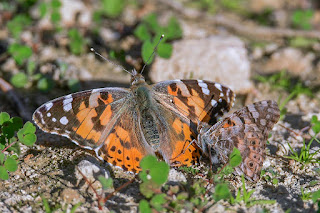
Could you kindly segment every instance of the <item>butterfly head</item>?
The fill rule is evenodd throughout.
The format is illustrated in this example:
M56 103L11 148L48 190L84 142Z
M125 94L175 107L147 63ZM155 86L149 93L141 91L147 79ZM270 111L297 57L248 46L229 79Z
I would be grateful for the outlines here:
M145 84L145 78L141 75L143 74L139 73L134 69L133 68L131 79L131 85L138 85Z

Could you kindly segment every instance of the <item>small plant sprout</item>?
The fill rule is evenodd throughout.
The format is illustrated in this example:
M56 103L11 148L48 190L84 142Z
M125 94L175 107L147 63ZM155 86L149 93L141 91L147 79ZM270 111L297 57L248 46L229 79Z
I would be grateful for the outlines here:
M320 143L320 141L316 138L320 131L320 122L316 116L313 116L311 120L312 127L311 125L311 127L314 133L314 135L306 145L305 139L303 139L303 145L300 151L300 154L299 152L294 150L289 143L288 143L291 153L291 155L287 156L285 156L286 158L294 160L299 162L303 164L303 168L306 164L313 163L320 163L320 159L315 158L315 156L319 153L320 149L314 152L310 152L311 146L314 141L315 141L318 143Z
M79 55L84 52L85 47L85 43L86 43L84 38L83 37L77 29L72 29L68 32L68 36L70 40L69 46L72 53L76 55Z
M175 17L171 17L169 21L167 26L162 26L158 23L156 14L149 14L144 18L142 23L138 25L134 32L135 36L140 39L143 43L142 44L142 52L141 54L144 62L147 64L151 63L152 60L149 60L149 56L151 55L153 46L157 43L160 35L164 34L167 36L157 49L157 53L160 57L165 58L170 58L173 48L171 44L166 42L173 40L178 39L182 37L182 29L179 23Z
M243 174L242 177L242 187L238 189L236 197L231 196L231 204L233 204L238 203L242 201L246 204L245 205L249 207L258 204L273 204L277 201L273 200L253 200L251 197L251 196L254 192L254 190L247 191L245 184L245 180ZM242 190L242 194L241 192Z
M288 77L287 71L283 70L281 72L274 74L270 76L256 76L255 79L263 83L268 83L270 84L272 88L277 89L283 90L289 93L289 95L282 101L280 101L281 100L281 96L279 97L279 101L278 100L280 112L280 119L281 121L284 117L287 111L286 107L285 107L289 101L302 94L312 97L313 94L310 88L303 85L304 84L300 81L297 82L295 79ZM292 83L292 82L296 82L297 83Z
M20 154L20 148L19 143L21 143L28 146L32 146L36 141L36 137L35 133L36 129L34 125L29 121L23 125L22 119L17 117L10 118L9 114L5 112L1 112L0 115L0 179L4 180L8 180L9 176L8 172L15 172L18 168L18 163L17 159Z
M304 201L310 200L312 197L312 193L310 192L305 192L302 186L301 188L301 199Z

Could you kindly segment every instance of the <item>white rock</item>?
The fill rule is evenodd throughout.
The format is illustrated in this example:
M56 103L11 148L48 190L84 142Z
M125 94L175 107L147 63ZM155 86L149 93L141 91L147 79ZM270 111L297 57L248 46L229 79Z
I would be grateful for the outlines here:
M187 181L186 177L182 173L175 170L176 169L171 168L169 172L168 181L169 182L187 182Z
M110 176L109 172L107 171L103 168L99 166L99 162L96 159L90 158L90 160L83 160L77 165L78 169L75 170L75 173L78 183L83 179L83 177L78 170L79 169L82 173L89 181L93 182L97 180L98 176L102 175L103 176L106 178L109 178Z
M305 78L312 71L313 67L312 62L315 57L316 56L312 53L304 54L298 49L297 49L289 47L278 51L273 54L272 54L271 58L265 65L264 71L267 72L271 72L281 70L288 70L291 74Z
M62 5L60 9L61 18L63 26L74 26L77 20L81 26L88 26L91 24L92 10L91 11L89 7L82 2L84 1L72 0L61 0ZM78 21L77 18L76 18L78 15Z
M247 52L242 41L236 37L215 36L209 38L198 40L195 39L178 41L173 44L173 53L169 60L157 57L152 67L150 74L150 78L155 82L173 79L189 79L189 78L206 80L218 82L230 87L232 89L237 93L248 93L252 89L252 84L249 79L250 77L250 64L247 56Z

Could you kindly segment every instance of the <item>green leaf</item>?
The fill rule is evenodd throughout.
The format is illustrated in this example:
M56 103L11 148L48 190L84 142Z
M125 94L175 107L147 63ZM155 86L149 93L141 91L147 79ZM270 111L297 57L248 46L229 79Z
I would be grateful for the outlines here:
M146 63L147 64L151 64L151 63L153 60L154 56L151 57L149 61L148 61L149 57L152 55L154 47L152 43L148 40L147 41L143 41L145 42L143 43L141 52L144 63ZM147 61L149 62L147 63L147 62Z
M163 162L159 162L151 169L150 174L152 178L152 180L156 183L160 185L164 184L167 180L168 179L169 171L170 170L169 165L162 161Z
M105 14L106 15L112 18L114 18L118 16L122 13L123 10L125 5L125 1L123 0L102 0L102 10Z
M82 205L82 204L83 203L79 202L73 206L70 211L70 213L72 213L76 212L76 209Z
M51 14L50 18L52 23L57 24L58 24L61 19L61 15L59 11L53 11Z
M320 190L313 192L312 195L312 201L315 203L320 197Z
M54 9L59 9L60 8L62 4L61 4L60 0L51 0L51 7Z
M52 211L49 204L47 199L43 196L41 194L42 201L44 208L45 212L47 213L51 213Z
M152 181L144 181L146 182L142 182L139 186L139 189L142 194L147 198L151 198L154 193L154 189L158 189L159 188L158 184L156 184Z
M228 185L224 183L220 184L217 184L215 187L215 192L213 196L213 197L216 202L220 200L225 200L229 199L231 195Z
M143 199L143 201L142 199L139 203L139 212L144 213L152 213L151 209L148 202L147 201Z
M23 122L22 118L18 117L14 117L10 119L10 128L11 128L15 131L17 131L23 127Z
M0 179L4 180L8 180L9 178L9 176L7 171L5 167L4 166L0 166Z
M4 164L5 168L10 172L13 172L17 170L18 169L18 165L16 160L10 157L7 157L7 158Z
M12 80L10 80L13 85L18 88L23 88L28 82L28 78L26 74L22 72L20 72L16 74L10 79Z
M25 123L24 127L18 131L17 135L19 140L24 144L28 146L29 146L33 145L36 141L37 138L35 134L34 134L36 130L35 126L32 123L28 121L29 122Z
M240 165L242 161L242 159L240 151L236 148L234 148L232 153L230 155L230 166L234 168Z
M166 38L170 40L175 39L181 38L182 36L182 29L178 21L175 17L171 17L168 24L165 35Z
M156 210L161 212L162 211L165 209L161 206L165 203L166 203L166 198L165 200L166 195L162 193L163 194L158 194L152 197L152 199L150 201L151 206L153 206Z
M0 152L0 164L3 164L5 156L4 153Z
M20 149L19 143L16 143L14 144L6 150L9 152L14 152L18 154L19 156L21 152ZM14 140L13 139L17 140L16 139L15 137L14 137L10 139L10 144L13 143L14 143ZM14 156L15 155L11 156L14 157Z
M148 30L146 25L144 24L140 24L134 31L134 35L140 39L142 41L151 40L151 36Z
M29 76L33 75L36 67L36 63L33 61L29 60L27 66L27 72Z
M158 55L163 58L167 58L166 59L171 57L173 49L172 45L168 43L160 43L157 50Z
M79 91L81 86L79 80L77 79L69 79L68 82L68 86L71 91L71 92L75 92Z
M7 27L9 31L13 36L15 39L19 39L20 35L24 28L31 24L31 20L28 16L20 14L20 15L15 16L12 20L7 23Z
M38 137L34 134L28 134L24 136L24 140L22 142L24 145L31 146L36 142L37 138Z
M155 34L159 34L159 31L162 35L162 27L159 25L156 14L154 13L152 13L148 15L143 18L143 20L147 25Z
M68 36L70 40L69 46L73 54L78 55L84 52L84 47L85 41L84 39L77 29L72 29L68 32Z
M25 135L27 133L35 133L36 131L36 127L29 121L25 123L23 127Z
M11 54L18 65L22 65L26 59L27 60L30 56L31 58L32 53L32 49L31 48L27 46L21 45L14 43L9 46L8 52Z
M305 48L310 47L318 42L316 39L312 39L303 37L296 37L294 38L293 38L289 40L290 44L289 45L293 47L301 48Z
M313 115L311 119L311 123L313 124L318 122L318 119L316 115Z
M1 125L5 122L9 121L10 119L10 115L9 114L5 112L1 112L0 115L0 125Z
M189 196L190 195L186 192L182 192L177 195L177 200L186 200Z
M308 10L296 10L292 15L291 20L294 26L298 28L300 28L306 30L310 30L312 29L311 20L314 15L314 11L310 9Z
M52 79L50 79L46 77L42 77L37 83L37 88L41 91L43 92L47 92L52 89L54 85L53 86L53 82Z
M43 3L40 3L39 7L38 7L40 15L40 18L44 18L47 12L47 4L45 2L41 2Z
M276 185L280 182L279 181L277 178L273 178L272 181L273 184Z
M99 174L98 179L100 182L103 188L104 189L108 189L113 187L113 182L112 178L108 178L108 179L101 175L100 176Z
M317 116L313 115L311 120L312 128L312 129L316 135L320 132L320 120L319 122Z

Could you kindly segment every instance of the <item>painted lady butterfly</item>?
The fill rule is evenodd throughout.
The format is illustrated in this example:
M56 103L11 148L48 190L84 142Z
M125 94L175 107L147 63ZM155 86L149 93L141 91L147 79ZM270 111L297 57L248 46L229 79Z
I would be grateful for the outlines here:
M58 98L42 105L34 112L33 120L43 131L64 136L83 148L94 150L98 158L126 170L136 172L140 171L139 162L144 156L149 154L161 156L168 164L176 166L191 165L200 155L196 144L188 145L197 136L197 125L199 120L209 124L217 123L217 118L232 107L234 100L234 93L228 88L217 83L199 80L178 80L166 81L151 85L147 85L142 75L133 69L130 89L122 88L103 88L79 92Z
M221 163L226 164L229 160L229 156L235 147L240 150L242 158L242 163L234 169L237 174L244 174L246 178L252 181L256 181L260 178L260 174L265 156L265 151L268 134L276 123L278 122L280 115L280 111L276 102L271 100L254 103L244 107L225 118L214 125L212 127L205 123L201 123L198 128L199 133L197 141L195 141L202 150L205 155L209 156L210 160L213 165Z

